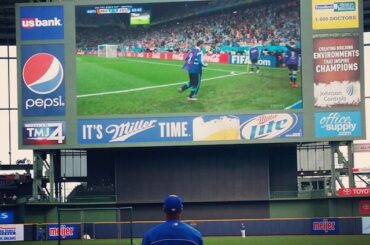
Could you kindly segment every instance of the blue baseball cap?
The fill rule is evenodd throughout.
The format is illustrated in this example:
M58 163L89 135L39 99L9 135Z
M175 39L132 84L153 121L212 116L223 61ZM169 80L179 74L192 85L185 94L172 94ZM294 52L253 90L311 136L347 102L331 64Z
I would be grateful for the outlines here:
M163 206L164 212L169 213L176 213L181 212L183 208L182 199L177 195L168 195L164 200L164 204Z

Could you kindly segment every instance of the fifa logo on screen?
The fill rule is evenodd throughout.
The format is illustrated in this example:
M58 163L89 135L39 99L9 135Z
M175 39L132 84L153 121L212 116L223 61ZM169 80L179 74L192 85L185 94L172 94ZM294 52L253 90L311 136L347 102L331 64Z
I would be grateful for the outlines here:
M31 28L40 27L57 27L62 26L61 19L55 17L52 19L44 19L44 20L36 18L22 18L21 20L21 24L22 28L31 29Z
M25 63L23 69L23 80L28 89L35 93L40 95L44 95L52 93L59 88L62 83L64 76L64 72L63 67L59 59L53 55L48 53L37 53L30 57ZM25 103L25 108L27 110L33 107L43 108L64 106L65 104L60 96L53 98L47 98L27 99Z

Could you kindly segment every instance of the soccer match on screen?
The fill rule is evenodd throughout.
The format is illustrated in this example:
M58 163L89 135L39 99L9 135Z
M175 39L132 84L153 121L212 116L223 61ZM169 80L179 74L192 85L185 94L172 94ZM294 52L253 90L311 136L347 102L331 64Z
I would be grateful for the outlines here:
M256 110L271 110L297 108L302 108L301 84L300 5L298 0L275 1L238 4L229 8L223 8L219 1L182 2L104 6L76 6L77 88L78 115L85 115L184 113L199 112L244 112ZM189 75L188 67L184 67L185 62L194 62L188 56L196 46L202 57L195 62L203 62L202 68L192 80Z

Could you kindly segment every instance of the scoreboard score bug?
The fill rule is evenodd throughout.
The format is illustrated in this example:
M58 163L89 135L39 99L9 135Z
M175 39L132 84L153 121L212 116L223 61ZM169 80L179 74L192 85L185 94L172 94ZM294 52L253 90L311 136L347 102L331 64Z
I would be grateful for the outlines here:
M129 1L119 0L113 4L109 1L90 1L51 3L31 3L17 4L16 11L17 25L18 69L19 117L20 147L28 149L53 149L182 145L271 143L356 140L365 138L363 36L362 1L354 0L335 1L295 0L266 1L262 5L247 1L239 4L223 6L221 1ZM203 60L210 65L203 70L197 102L191 103L187 101L188 92L178 93L178 88L188 81L188 74L181 68L188 51L198 39L204 40ZM297 80L298 88L289 87L290 72L285 62L287 46L294 42L294 48L300 51ZM260 51L256 64L250 64L249 49L256 45ZM98 47L110 46L115 48L109 52L115 55L98 56ZM257 20L254 14L267 11L277 12ZM352 22L345 29L340 20L350 18ZM325 13L332 17L324 22L316 20ZM264 26L267 21L280 29L271 30ZM289 16L282 26L280 15ZM262 31L256 32L251 29L252 24ZM139 18L135 24L135 16Z

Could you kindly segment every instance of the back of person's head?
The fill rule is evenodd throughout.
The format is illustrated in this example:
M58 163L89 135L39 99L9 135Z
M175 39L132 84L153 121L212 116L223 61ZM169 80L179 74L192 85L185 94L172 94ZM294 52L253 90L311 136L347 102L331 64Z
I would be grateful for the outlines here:
M205 43L201 40L198 40L196 44L197 46L198 47L199 47Z
M166 214L177 214L182 212L183 208L182 199L177 195L168 195L164 200L163 209Z

